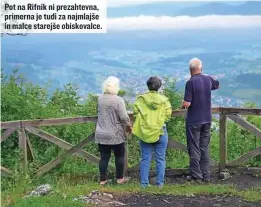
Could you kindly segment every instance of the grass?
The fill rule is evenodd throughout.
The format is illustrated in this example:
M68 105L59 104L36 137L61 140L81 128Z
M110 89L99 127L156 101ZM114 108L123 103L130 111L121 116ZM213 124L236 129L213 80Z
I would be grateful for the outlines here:
M40 184L43 184L45 180L30 181L21 179L15 186L9 188L2 192L1 199L1 206L6 207L10 206L15 207L44 207L48 206L57 207L85 206L87 205L80 202L74 201L72 199L81 195L88 195L93 190L98 190L120 196L128 194L142 193L161 194L176 195L183 196L206 195L208 196L225 195L237 196L249 201L261 201L261 187L259 188L243 190L239 190L230 185L194 185L190 184L182 185L166 185L161 189L152 186L146 189L140 188L138 183L134 182L123 186L111 185L102 188L96 183L87 180L78 184L72 183L64 178L57 179L55 177L50 183L52 183L53 191L50 195L41 197L31 197L25 200L23 197L26 193L32 190Z

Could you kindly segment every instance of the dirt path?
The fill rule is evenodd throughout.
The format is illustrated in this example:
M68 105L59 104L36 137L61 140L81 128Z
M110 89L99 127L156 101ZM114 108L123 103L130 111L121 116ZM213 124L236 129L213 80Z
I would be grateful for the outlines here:
M261 206L261 202L249 202L245 201L240 198L236 197L225 196L221 197L220 196L216 197L197 196L193 197L176 196L156 195L132 195L132 196L125 198L119 200L131 207L162 207L166 206L171 207L169 206L182 207L231 207L235 206L238 207L259 207Z
M225 180L221 180L218 178L218 174L214 174L211 178L211 183L214 184L226 184L233 185L237 188L241 190L246 189L258 187L261 187L261 178L259 177L255 177L251 175L238 174L234 175L233 175L229 178ZM171 184L182 184L186 183L186 177L184 176L180 176L182 177L171 177L173 178L167 177L166 179L166 183ZM150 182L155 183L155 178L152 178Z
M257 202L250 202L246 201L241 198L232 196L217 196L213 197L209 196L193 196L189 197L183 196L163 195L141 194L136 194L127 196L129 197L119 198L119 200L124 203L131 207L137 206L142 207L162 207L166 206L185 207L242 207L261 207L261 201ZM212 176L211 184L224 184L233 185L237 188L241 190L245 190L251 188L261 187L261 178L256 177L249 175L244 175L240 174L234 175L230 178L226 180L220 180L218 177L218 173ZM166 182L169 184L182 184L186 183L185 175L181 177L166 178ZM155 178L151 178L152 185L155 181ZM261 194L261 188L260 191Z
M215 183L226 184L231 184L235 186L239 189L241 189L241 190L250 188L261 187L261 177L255 177L250 175L246 175L238 174L239 175L234 175L230 178L226 180L222 181L218 180L220 179L215 180L215 179L211 182Z

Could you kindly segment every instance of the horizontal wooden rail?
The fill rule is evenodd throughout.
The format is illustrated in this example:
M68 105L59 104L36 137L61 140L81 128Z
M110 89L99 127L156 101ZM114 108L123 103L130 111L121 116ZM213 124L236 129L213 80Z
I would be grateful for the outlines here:
M62 118L48 119L30 120L13 121L5 122L1 122L1 125L2 129L15 128L20 128L21 126L26 127L32 127L51 126L60 125L75 124L91 122L95 122L97 121L97 117L69 117L67 118Z
M48 126L61 125L72 124L76 124L90 122L94 122L98 121L96 116L92 117L82 116L84 117L70 117L62 118L48 119L28 120L11 121L5 122L1 122L1 128L4 129L14 128L27 127L33 127ZM217 114L221 113L226 114L233 114L252 115L261 115L261 109L255 109L235 108L217 107L213 107L212 110L212 114ZM172 114L173 117L185 116L186 110L174 110ZM8 130L10 131L6 132L7 134L12 133L12 130ZM129 115L131 116L133 115L130 111Z
M182 117L183 116L184 117L187 111L188 110L183 110L185 109L181 110L175 110L172 112L172 116L175 117ZM212 114L219 114L221 110L221 108L219 107L213 107L212 110Z
M42 175L58 165L65 160L65 158L74 154L83 158L97 165L100 159L82 149L88 142L92 141L94 136L92 135L75 145L73 145L39 128L39 127L75 124L81 124L91 122L97 123L97 116L90 117L86 116L82 117L72 117L49 119L28 120L24 120L1 122L1 128L3 129L1 137L1 142L5 140L14 133L18 131L19 146L21 154L20 158L21 168L25 171L27 171L29 160L34 160L33 147L27 133L33 134L56 145L65 151L56 158L43 166L35 173L38 175ZM216 169L219 164L219 170L232 167L238 167L250 159L261 154L261 146L259 146L255 149L230 162L227 161L227 119L234 121L234 122L250 132L257 137L261 138L261 130L256 127L240 115L254 115L261 116L261 109L232 108L228 107L212 107L212 114L219 114L219 124L220 150L219 163L214 160L210 159L212 169ZM184 152L187 152L187 147L185 144L181 143L174 139L169 139L168 146L169 148L178 149ZM184 117L188 110L175 110L171 113L173 117ZM188 172L187 169L172 169L175 171L169 170L170 174L181 174L185 172ZM124 170L126 171L134 173L139 171L139 164L137 164L131 168ZM6 175L11 173L13 171L1 166L1 172ZM125 161L126 167L128 163L126 152ZM129 115L131 119L133 119L133 115L130 111ZM110 170L115 168L113 166L109 165ZM261 168L256 168L255 171L261 170Z
M248 115L261 115L261 109L259 108L250 109L246 108L237 108L225 107L221 107L220 109L220 113L227 114L233 114Z

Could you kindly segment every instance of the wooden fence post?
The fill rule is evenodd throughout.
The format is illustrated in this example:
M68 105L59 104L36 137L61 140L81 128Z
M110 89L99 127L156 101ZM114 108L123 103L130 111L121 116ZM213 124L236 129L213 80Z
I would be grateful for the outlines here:
M27 148L28 152L27 150L28 159L31 161L34 161L35 160L35 156L33 151L33 147L30 140L27 132L25 131L26 138L27 142Z
M21 151L20 160L21 165L21 169L25 172L29 171L28 170L28 166L27 149L27 143L25 131L24 127L22 127L22 128L18 130L19 140L19 147Z
M226 166L227 154L227 116L221 113L219 119L219 126L220 144L220 166L219 164L220 171L224 170Z

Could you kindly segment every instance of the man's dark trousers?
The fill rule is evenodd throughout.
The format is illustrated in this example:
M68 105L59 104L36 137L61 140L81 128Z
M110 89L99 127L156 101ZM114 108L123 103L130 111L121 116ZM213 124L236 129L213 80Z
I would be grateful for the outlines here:
M209 164L210 160L209 149L210 135L211 123L205 123L207 124L187 125L186 126L187 144L189 156L190 158L190 174L193 178L198 179L202 179L209 180L210 178L210 168Z

